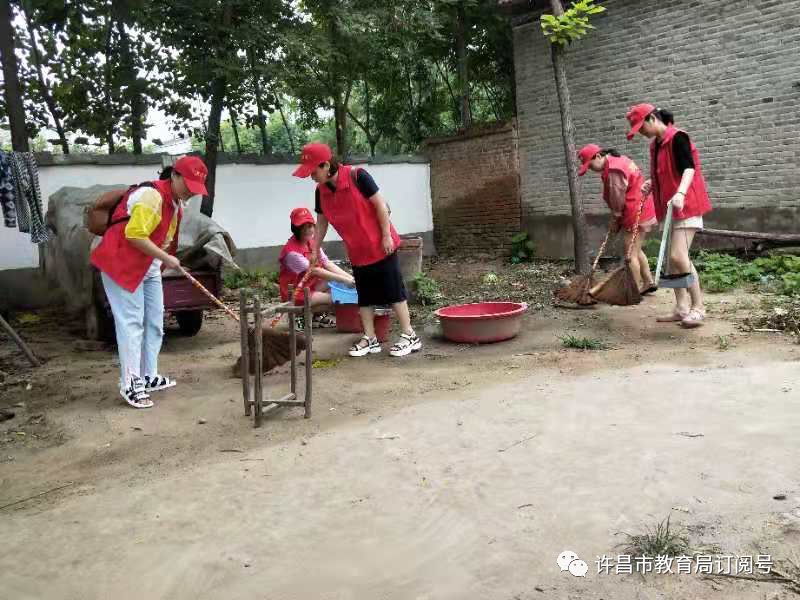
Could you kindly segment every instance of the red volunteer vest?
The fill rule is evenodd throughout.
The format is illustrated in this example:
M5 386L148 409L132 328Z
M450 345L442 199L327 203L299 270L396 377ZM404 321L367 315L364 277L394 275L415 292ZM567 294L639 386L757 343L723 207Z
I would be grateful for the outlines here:
M675 165L672 144L674 137L680 130L670 125L662 138L658 153L658 164L655 164L655 139L651 144L650 148L651 162L651 173L657 218L660 223L665 217L667 204L677 191L680 184L681 178ZM681 220L706 214L712 209L695 144L690 141L692 155L695 166L695 175L686 195L683 210L673 212L673 219Z
M288 269L285 264L285 259L288 253L295 252L300 254L310 261L310 257L312 253L311 245L301 243L293 235L284 246L279 256L279 288L282 301L285 302L289 300L289 285L295 286L295 303L302 303L304 296L304 291L297 289L297 285L299 284L305 273L295 273ZM311 277L304 283L304 287L308 287L314 289L319 280L317 277Z
M340 236L345 244L350 261L353 266L364 266L376 263L386 258L382 245L382 233L375 206L363 195L353 183L350 172L352 167L343 165L339 167L336 191L331 191L327 185L318 185L320 197L320 206L323 214ZM395 249L400 248L401 240L393 225L389 225Z
M642 199L641 188L644 182L644 178L639 168L631 158L625 156L617 157L608 154L606 164L601 176L603 183L603 199L610 208L608 181L610 171L616 171L622 173L627 178L627 188L625 198L625 206L621 220L621 226L627 230L631 231L636 223L636 216L639 210ZM644 223L656 217L652 194L645 200L640 217L639 222Z
M111 226L102 237L102 241L91 254L90 263L103 272L124 289L132 293L142 282L154 259L134 247L125 236L124 230L129 221L125 220ZM159 180L151 182L162 198L162 209L161 222L149 238L157 247L162 247L167 235L175 210L170 180ZM136 188L127 193L117 207L112 216L112 221L128 217L127 206L128 197ZM174 255L177 246L182 210L178 203L178 225L168 253Z

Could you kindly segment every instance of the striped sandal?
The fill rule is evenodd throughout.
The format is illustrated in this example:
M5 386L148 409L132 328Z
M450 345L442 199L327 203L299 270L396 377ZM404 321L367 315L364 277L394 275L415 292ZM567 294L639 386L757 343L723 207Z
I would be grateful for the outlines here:
M414 332L407 334L401 334L400 339L390 350L390 355L394 357L402 357L422 349L422 342Z
M158 375L152 376L154 377L145 376L145 392L149 393L152 392L162 390L176 386L177 382L169 377Z
M358 342L353 345L349 351L349 356L354 357L362 357L371 354L381 353L382 349L381 346L376 337L370 338L364 334Z
M152 408L154 404L145 390L144 383L139 377L132 377L128 388L120 391L121 396L125 399L126 403L134 408L141 409Z

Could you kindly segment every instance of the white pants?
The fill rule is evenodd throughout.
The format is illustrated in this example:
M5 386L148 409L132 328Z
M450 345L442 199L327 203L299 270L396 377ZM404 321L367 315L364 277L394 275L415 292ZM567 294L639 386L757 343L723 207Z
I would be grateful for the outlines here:
M158 356L161 348L163 337L164 300L160 265L156 263L150 269L134 292L129 292L117 284L104 273L100 273L111 308L114 319L120 365L120 387L125 390L133 377L154 376L158 374Z

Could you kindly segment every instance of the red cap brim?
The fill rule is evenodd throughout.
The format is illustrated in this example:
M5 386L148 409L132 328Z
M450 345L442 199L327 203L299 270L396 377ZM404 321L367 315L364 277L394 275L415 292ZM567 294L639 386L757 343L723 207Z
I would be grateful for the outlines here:
M185 177L184 178L184 182L186 186L193 195L198 195L207 196L208 194L207 189L203 182L191 180Z
M300 227L306 224L315 224L313 217L307 216L300 219L292 221L292 225L296 227Z
M580 166L578 173L579 176L583 176L587 171L589 167L590 161L587 161Z
M291 174L294 176L300 178L306 178L310 176L313 170L313 167L303 164L302 164Z
M627 140L632 140L635 135L640 129L642 126L644 122L644 120L638 122L632 126L630 131L626 134Z

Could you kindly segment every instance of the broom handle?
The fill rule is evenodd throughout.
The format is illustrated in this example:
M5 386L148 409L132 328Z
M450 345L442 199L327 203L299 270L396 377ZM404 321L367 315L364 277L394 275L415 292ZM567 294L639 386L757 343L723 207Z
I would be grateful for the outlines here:
M601 257L606 248L607 245L610 240L612 233L612 226L610 226L608 231L599 249L596 257L591 269L590 274L594 272L597 268Z
M238 315L229 308L208 290L181 266L177 268L194 286L202 292L220 308L224 310L231 317L238 322L240 319Z
M646 200L646 197L643 193L641 202L636 216L634 228L634 234L629 245L627 249L625 258L626 262L629 262L632 254L632 250L635 244L639 234L639 226L641 214Z
M672 203L670 199L667 205L666 214L664 224L664 230L662 235L662 239L660 247L655 276L655 285L658 286L660 280L662 268L666 253L669 237L671 232L672 214Z

